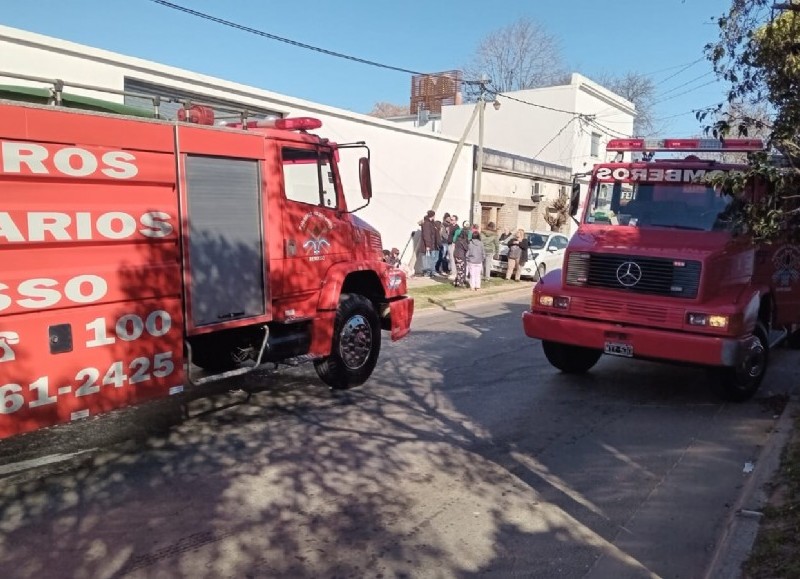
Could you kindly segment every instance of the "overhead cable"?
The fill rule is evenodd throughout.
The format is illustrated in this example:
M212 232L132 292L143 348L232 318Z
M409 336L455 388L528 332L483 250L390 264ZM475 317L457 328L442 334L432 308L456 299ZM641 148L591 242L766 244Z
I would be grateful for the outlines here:
M337 57L372 66L385 69L416 75L429 74L401 67L389 65L366 59L326 49L269 33L247 26L217 17L164 0L149 0L159 5L232 28L270 39L331 56Z

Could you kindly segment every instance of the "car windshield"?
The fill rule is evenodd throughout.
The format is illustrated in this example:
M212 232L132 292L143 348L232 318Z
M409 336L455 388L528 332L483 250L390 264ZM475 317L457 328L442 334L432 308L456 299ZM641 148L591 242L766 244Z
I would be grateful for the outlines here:
M590 205L585 217L585 223L602 224L615 226L658 227L703 231L724 230L731 225L726 213L731 198L719 194L711 186L700 183L658 183L613 181L615 182L599 182L592 191L589 201Z

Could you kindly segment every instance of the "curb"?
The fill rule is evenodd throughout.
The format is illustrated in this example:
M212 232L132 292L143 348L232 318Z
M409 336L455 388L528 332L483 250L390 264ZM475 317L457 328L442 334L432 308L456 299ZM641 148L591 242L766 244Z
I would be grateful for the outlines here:
M741 567L750 555L759 528L762 515L761 511L769 499L764 487L773 477L780 466L781 455L793 431L793 417L800 407L798 400L791 396L775 426L772 434L758 457L751 477L746 481L741 492L726 519L723 531L718 541L710 562L703 575L703 579L727 579L742 576Z
M455 300L449 300L446 298L432 302L433 305L425 308L415 309L413 316L415 318L432 314L450 311L458 311L461 305L476 305L480 303L489 301L499 296L510 296L514 297L518 295L531 294L533 290L533 285L520 288L515 288L511 290L494 292L472 297L467 297ZM439 303L439 301L450 302L445 304Z

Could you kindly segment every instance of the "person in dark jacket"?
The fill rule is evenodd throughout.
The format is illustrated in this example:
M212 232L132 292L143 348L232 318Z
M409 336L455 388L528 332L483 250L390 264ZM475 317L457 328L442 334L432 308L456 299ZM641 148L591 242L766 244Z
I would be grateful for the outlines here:
M449 213L445 213L441 225L439 240L439 256L435 266L436 272L442 275L449 275L450 273L448 254L449 239L451 234L451 221Z
M438 257L438 237L434 219L435 213L433 210L429 210L422 222L421 227L421 244L422 260L423 264L422 269L422 275L425 276L433 277L436 260Z
M468 230L461 227L454 244L454 255L456 275L453 285L456 287L467 287L466 276L466 261L469 245Z

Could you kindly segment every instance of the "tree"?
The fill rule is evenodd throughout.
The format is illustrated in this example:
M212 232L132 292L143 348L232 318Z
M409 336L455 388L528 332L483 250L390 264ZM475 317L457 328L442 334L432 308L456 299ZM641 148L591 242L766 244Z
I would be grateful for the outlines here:
M706 53L718 75L730 84L726 102L711 110L698 113L698 119L713 121L706 130L716 137L734 135L749 135L754 129L767 131L769 148L781 154L786 167L776 167L773 158L765 153L753 156L750 169L743 174L729 174L716 180L726 193L734 197L736 212L731 218L742 228L754 234L757 238L772 239L789 236L800 239L800 119L800 0L792 0L776 5L773 0L732 0L730 9L718 19L720 39L706 46ZM748 183L767 181L768 196L755 202L747 197ZM769 118L764 119L739 112L760 105Z
M603 75L598 78L597 82L618 95L632 102L636 108L636 116L634 120L633 135L647 137L659 134L659 128L655 126L654 112L655 92L655 85L650 78L642 74L634 72L628 72L622 76Z
M543 214L545 221L550 227L551 231L560 232L569 219L569 198L565 191L562 191L559 196L549 203Z
M512 24L492 32L482 39L477 48L470 64L463 68L467 79L480 79L484 74L492 81L491 88L499 92L504 92L548 86L559 83L566 77L559 41L556 37L550 34L537 22L523 17Z
M368 115L380 118L386 118L402 116L407 116L410 114L408 105L401 105L385 102L379 102L374 105L372 110L368 113Z

